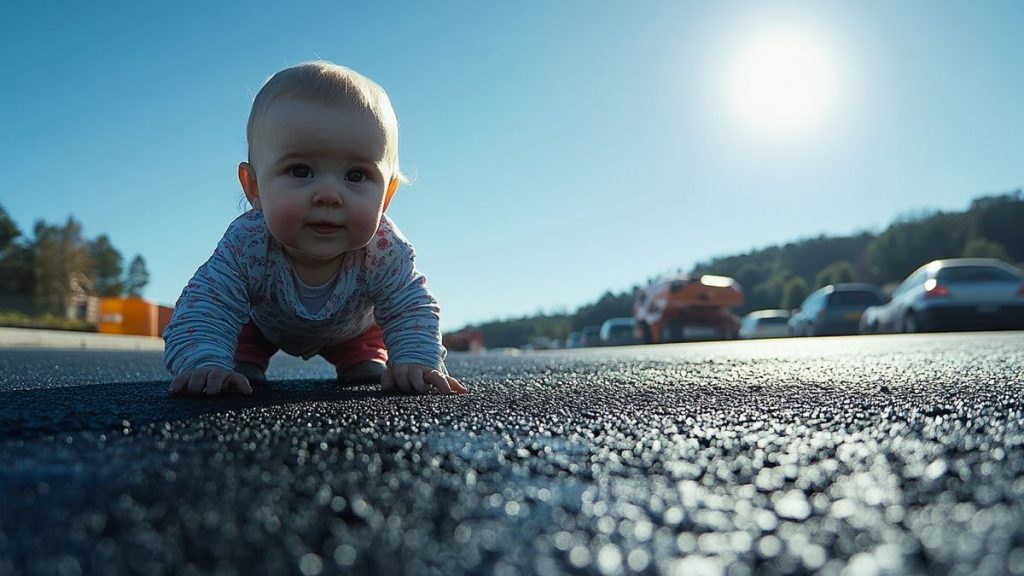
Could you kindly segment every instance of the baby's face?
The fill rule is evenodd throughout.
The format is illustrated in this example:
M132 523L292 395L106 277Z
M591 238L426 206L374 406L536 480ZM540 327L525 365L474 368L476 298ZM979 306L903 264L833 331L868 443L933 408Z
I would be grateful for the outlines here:
M383 210L385 194L392 177L385 158L385 134L373 116L356 106L345 104L325 104L307 100L283 98L269 107L258 127L258 135L251 157L259 197L249 199L255 207L262 210L271 233L286 249L300 270L337 265L343 253L364 247L372 238L379 224Z

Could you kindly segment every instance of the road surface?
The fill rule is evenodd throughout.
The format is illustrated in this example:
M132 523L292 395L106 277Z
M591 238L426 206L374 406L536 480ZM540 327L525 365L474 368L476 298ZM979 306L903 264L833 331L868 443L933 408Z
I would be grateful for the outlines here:
M387 396L371 388L337 388L328 364L276 357L268 374L275 382L248 398L168 399L159 352L0 351L0 574L339 574L790 574L1024 574L1024 332L974 334L904 335L689 344L505 355L451 356L449 369L472 388L462 397Z

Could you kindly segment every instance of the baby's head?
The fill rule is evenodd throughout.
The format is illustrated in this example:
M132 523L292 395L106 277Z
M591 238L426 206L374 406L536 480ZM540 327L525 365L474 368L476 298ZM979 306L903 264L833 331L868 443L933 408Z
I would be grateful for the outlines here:
M262 211L271 234L282 243L300 270L303 264L313 268L332 265L342 253L366 246L377 230L382 214L402 177L399 169L397 118L382 87L350 69L326 62L312 62L286 69L272 76L255 97L248 123L249 160L239 165L239 179L251 206Z
M404 183L405 179L399 168L398 141L398 121L387 94L381 86L354 70L326 61L314 61L301 64L279 71L268 80L256 95L252 106L247 125L247 142L249 150L249 162L253 162L253 152L259 146L262 126L261 122L272 105L282 99L299 99L330 105L347 105L359 107L376 120L383 132L385 143L385 159L389 165L392 177Z

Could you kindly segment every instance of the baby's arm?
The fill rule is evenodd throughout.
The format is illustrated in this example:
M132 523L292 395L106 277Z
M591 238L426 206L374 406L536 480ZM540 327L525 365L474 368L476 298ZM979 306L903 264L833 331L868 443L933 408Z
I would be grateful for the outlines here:
M388 368L382 379L382 389L411 393L427 393L432 386L442 393L463 393L469 391L466 387L448 374L444 364L446 352L441 343L439 324L440 310L436 300L427 290L425 277L415 268L413 248L386 218L376 236L369 246L370 260L381 264L371 269L370 296L374 303L376 321L383 331L390 358Z
M202 265L186 286L177 302L171 322L165 330L165 364L174 377L168 390L169 394L216 395L232 390L250 394L251 387L245 376L233 371L233 357L241 327L248 320L250 307L246 276L239 257L243 252L236 241L237 221L228 231L209 260Z

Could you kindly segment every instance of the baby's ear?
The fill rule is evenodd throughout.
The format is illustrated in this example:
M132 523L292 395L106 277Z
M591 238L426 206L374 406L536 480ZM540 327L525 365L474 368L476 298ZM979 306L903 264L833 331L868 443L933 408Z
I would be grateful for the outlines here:
M261 208L258 188L256 176L254 168L247 162L240 162L238 169L238 177L246 197L253 208L257 210Z
M383 207L383 211L386 211L391 200L399 185L399 178L392 178L389 184L385 195Z

